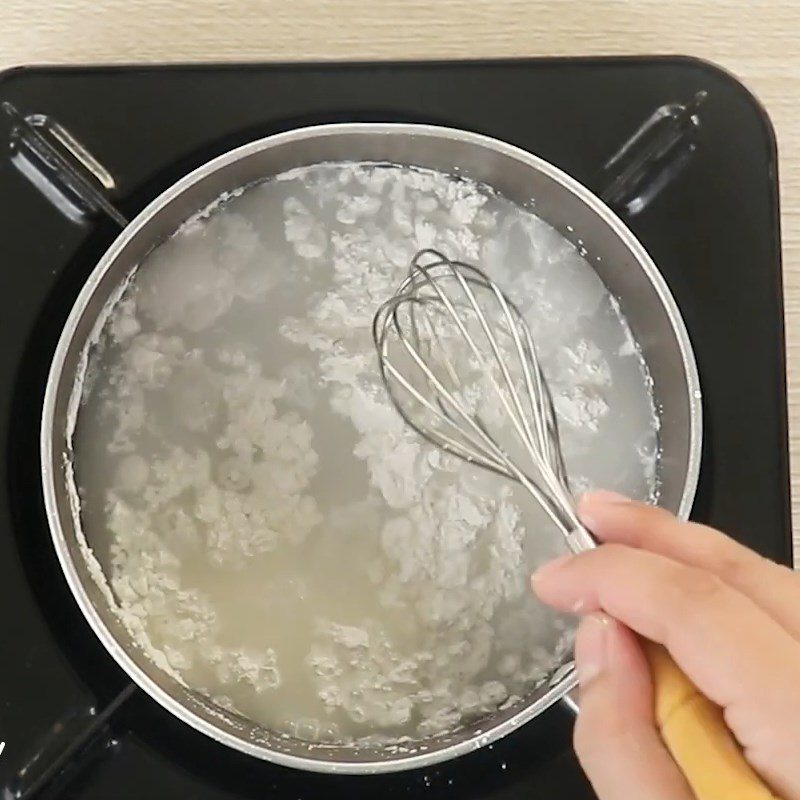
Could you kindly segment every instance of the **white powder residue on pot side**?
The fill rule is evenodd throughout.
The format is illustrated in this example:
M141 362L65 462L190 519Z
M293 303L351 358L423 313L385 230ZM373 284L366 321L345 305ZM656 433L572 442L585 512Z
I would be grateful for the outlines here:
M157 664L217 703L278 731L315 741L404 741L440 733L514 702L547 679L569 651L572 624L537 604L527 587L530 570L562 549L560 538L523 490L437 451L404 426L379 383L370 330L373 312L397 287L417 249L434 246L452 257L479 263L503 286L530 321L551 387L575 490L602 485L645 499L656 491L657 425L647 370L618 306L572 244L539 218L473 183L428 171L368 164L326 164L297 170L226 196L152 252L140 266L109 318L93 356L73 441L85 534L109 581L125 624ZM497 407L476 391L474 403Z

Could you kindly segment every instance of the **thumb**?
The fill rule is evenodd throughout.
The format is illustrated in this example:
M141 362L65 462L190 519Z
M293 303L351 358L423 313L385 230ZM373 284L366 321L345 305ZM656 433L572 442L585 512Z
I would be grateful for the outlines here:
M636 797L645 797L649 800L692 800L693 796L685 780L660 739L654 723L652 685L647 661L633 633L621 624L604 614L592 614L581 620L576 639L576 668L580 683L580 709L575 728L574 743L578 758L600 800L629 800Z

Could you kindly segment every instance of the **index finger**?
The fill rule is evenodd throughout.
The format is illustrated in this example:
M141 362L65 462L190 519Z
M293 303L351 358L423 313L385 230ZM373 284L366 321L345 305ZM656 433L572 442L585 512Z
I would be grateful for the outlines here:
M789 713L786 703L798 705L792 712L800 714L800 699L790 700L800 669L800 644L750 599L707 571L682 564L657 554L621 545L607 544L597 549L547 565L534 575L533 586L541 600L564 611L585 613L601 609L648 639L662 643L687 675L704 694L720 706L729 707L758 700L766 716Z
M713 528L691 522L682 522L663 509L635 502L607 492L591 492L581 498L578 508L579 516L595 537L602 542L622 544L656 553L688 565L708 570L750 598L800 641L800 577L788 568L766 559Z

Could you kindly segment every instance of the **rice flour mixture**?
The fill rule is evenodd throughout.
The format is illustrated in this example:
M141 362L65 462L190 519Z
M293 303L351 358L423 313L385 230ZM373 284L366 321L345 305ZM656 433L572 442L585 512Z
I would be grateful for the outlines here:
M416 250L429 246L487 269L528 317L554 395L568 467L577 492L598 484L645 499L656 493L657 425L646 367L619 309L581 253L540 218L473 183L426 170L337 162L296 170L229 195L189 222L143 260L92 348L73 442L83 528L113 590L123 622L158 665L192 688L272 729L314 741L395 740L436 734L516 701L547 678L570 645L571 624L538 605L527 588L530 570L562 549L558 535L521 489L437 451L404 427L379 382L370 329L373 313L400 283Z

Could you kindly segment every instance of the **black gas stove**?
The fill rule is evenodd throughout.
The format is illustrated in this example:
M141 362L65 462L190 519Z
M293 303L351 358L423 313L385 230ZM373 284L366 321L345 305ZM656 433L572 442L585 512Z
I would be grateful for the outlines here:
M620 213L651 254L679 303L695 349L704 392L705 442L694 518L718 526L767 556L791 564L791 547L782 297L775 141L769 120L757 101L731 76L706 63L680 57L387 64L328 64L89 68L23 68L0 75L0 100L10 101L31 126L53 135L40 114L56 121L88 148L113 176L105 191L124 216L131 218L162 189L210 158L254 138L308 124L341 121L421 121L473 130L511 142L549 160L603 196ZM0 120L0 320L0 642L0 785L10 797L20 785L47 784L41 796L139 800L143 797L240 798L395 798L426 794L432 798L590 798L592 794L570 749L572 714L560 705L492 747L424 771L368 778L306 774L264 763L219 745L177 720L131 684L85 624L61 574L50 541L39 487L38 428L46 372L59 332L80 287L119 228L106 214L71 222L18 168L5 144L20 139L19 117ZM71 741L73 751L58 755L64 741ZM15 774L27 763L25 780Z

